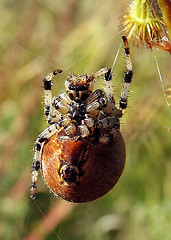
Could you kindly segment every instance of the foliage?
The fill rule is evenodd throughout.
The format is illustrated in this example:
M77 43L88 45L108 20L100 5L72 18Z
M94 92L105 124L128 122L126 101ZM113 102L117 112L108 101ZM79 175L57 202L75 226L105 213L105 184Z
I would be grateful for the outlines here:
M160 49L171 52L171 44L169 38L170 25L171 11L171 3L167 0L133 0L126 11L126 14L123 15L123 19L122 23L124 27L124 31L128 34L128 39L132 37L136 43L138 47L140 42L145 43L150 49L154 46Z

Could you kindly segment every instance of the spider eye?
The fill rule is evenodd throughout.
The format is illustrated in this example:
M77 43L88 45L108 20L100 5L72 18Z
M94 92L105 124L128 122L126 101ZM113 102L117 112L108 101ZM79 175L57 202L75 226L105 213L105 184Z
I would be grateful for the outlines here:
M69 91L70 90L76 91L76 86L72 84L71 83L68 87Z
M88 84L78 85L80 84L76 85L70 84L68 87L69 90L76 91L77 92L86 90L90 87L89 86Z

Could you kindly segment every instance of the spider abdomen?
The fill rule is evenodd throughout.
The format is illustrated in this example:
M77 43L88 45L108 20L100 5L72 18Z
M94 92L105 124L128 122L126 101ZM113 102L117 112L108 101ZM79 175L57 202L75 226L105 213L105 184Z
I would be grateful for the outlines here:
M82 203L94 200L104 195L114 187L121 175L125 164L125 146L123 138L119 130L112 135L109 136L109 141L103 142L97 141L96 136L91 136L86 139L82 139L77 141L71 140L58 140L58 133L54 134L44 146L42 154L42 174L45 181L48 186L53 192L56 195L70 202Z

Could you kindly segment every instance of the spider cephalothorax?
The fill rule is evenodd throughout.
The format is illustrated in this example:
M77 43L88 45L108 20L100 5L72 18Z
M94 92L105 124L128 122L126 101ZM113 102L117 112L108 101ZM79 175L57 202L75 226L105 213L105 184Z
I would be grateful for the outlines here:
M91 75L80 75L70 74L65 82L66 91L57 97L52 98L51 88L53 78L63 72L59 69L47 75L44 80L44 90L45 114L47 121L50 126L41 133L35 143L34 148L35 153L33 163L31 194L31 198L35 199L35 192L38 173L40 166L44 180L53 193L69 201L76 202L85 202L97 199L105 194L115 185L122 173L125 161L125 146L123 138L120 132L120 120L127 106L127 99L132 76L132 66L126 37L123 37L125 47L125 51L127 70L125 74L124 83L119 104L119 108L116 107L113 94L112 75L112 70L108 67L103 68ZM97 89L93 91L96 77L104 76L105 85L105 89Z
M88 74L80 75L70 74L68 78L66 79L65 83L66 91L71 100L75 100L78 101L87 99L87 98L92 92L94 86L94 82L92 77L87 75Z

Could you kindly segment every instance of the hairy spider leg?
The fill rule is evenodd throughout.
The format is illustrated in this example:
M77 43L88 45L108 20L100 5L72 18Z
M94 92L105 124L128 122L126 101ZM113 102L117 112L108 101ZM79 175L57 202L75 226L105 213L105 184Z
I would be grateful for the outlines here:
M43 81L44 83L44 113L47 121L50 125L58 121L60 117L60 113L52 106L52 93L51 89L53 84L52 81L54 77L62 73L63 71L61 69L57 69L56 71L50 73L45 77Z
M103 97L102 96L103 95L104 95L103 99L104 99L106 98L107 102L107 104L103 106L103 112L107 114L107 115L111 115L117 117L121 117L122 115L121 111L120 110L116 108L115 103L114 95L114 91L112 83L112 71L110 67L106 67L101 69L89 77L89 81L92 81L93 79L102 75L104 75L105 84L104 91L101 90L101 96L102 97L98 97L98 99L103 100L99 98ZM99 94L99 90L97 89L92 94L92 99L94 94L95 97L98 91L98 96ZM96 107L97 109L97 105L96 103Z
M89 77L88 81L91 81L95 79L93 78L96 78L102 75L104 75L105 85L105 86L104 90L107 97L108 101L115 103L115 102L113 94L114 90L113 92L113 86L111 81L112 79L112 71L110 67L107 67L103 68L98 71Z
M122 89L120 103L119 102L119 107L122 112L122 116L123 115L127 106L128 96L130 86L132 79L133 74L132 67L132 63L130 55L130 49L129 51L128 41L126 37L124 36L123 35L122 39L124 43L125 54L126 58L126 67L127 69L125 73L124 80L124 84Z
M33 151L34 149L34 155L32 169L31 179L32 179L30 194L31 199L35 200L35 194L38 177L38 170L40 169L41 165L41 160L42 150L45 143L51 136L61 129L61 127L57 124L53 124L44 130L38 137L34 145Z

